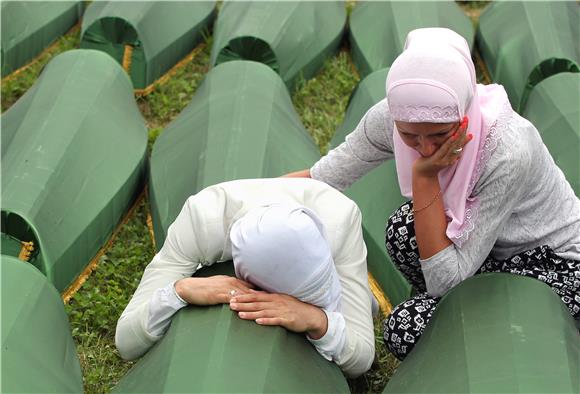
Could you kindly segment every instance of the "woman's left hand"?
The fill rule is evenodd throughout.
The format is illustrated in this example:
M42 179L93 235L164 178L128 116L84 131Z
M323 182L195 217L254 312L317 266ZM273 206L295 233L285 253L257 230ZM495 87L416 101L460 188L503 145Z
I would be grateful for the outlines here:
M246 320L254 320L261 325L275 325L284 327L290 331L299 332L306 332L311 339L319 339L326 333L328 325L326 314L323 310L313 305L302 302L295 298L289 295L259 291L252 291L248 294L237 295L230 300L230 308L238 313L239 317Z
M454 164L458 161L465 146L471 141L473 136L467 133L468 120L465 116L455 133L446 140L433 155L426 157L421 157L414 162L412 174L427 178L432 178L436 177L440 171Z

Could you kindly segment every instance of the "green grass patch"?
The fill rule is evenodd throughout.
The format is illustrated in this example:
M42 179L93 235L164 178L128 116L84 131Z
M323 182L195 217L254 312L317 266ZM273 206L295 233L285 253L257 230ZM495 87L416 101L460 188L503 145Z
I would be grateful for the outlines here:
M115 330L117 321L138 285L144 269L154 255L154 250L146 222L148 210L145 198L139 205L128 222L123 225L113 244L102 257L96 269L66 307L70 320L73 337L76 343L83 372L85 393L100 393L109 392L123 375L129 370L133 363L123 361L118 354L114 342Z
M297 90L292 97L294 106L306 128L313 137L323 155L327 152L329 143L334 133L343 120L350 95L358 83L359 78L352 65L349 52L342 50L334 57L326 61L324 67L316 77L309 80L299 82Z
M162 129L174 119L188 105L196 90L205 75L209 70L209 59L211 47L211 41L207 39L194 58L175 71L171 77L166 82L155 87L154 91L146 96L137 98L138 105L142 113L146 120L148 128L153 129Z

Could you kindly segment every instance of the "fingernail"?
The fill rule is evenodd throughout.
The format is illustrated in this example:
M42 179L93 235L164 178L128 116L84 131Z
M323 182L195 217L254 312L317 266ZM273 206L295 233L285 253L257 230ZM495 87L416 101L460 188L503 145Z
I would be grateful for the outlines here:
M237 301L237 299L233 297L234 298L230 298L230 305L232 303L236 303Z
M262 324L263 320L262 322L262 319L258 318L257 320L256 318L256 323L258 324Z
M239 317L243 317L242 318L246 316L246 313L244 312L240 312L238 313Z
M235 310L236 309L238 308L238 305L234 303L231 303L230 301L230 308Z

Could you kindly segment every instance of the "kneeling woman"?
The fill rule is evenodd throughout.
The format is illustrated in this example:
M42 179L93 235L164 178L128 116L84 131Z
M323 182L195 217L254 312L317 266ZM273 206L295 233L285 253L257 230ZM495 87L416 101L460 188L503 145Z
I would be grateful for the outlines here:
M371 312L372 296L368 285L366 261L366 248L362 239L361 216L357 206L342 194L322 182L304 179L263 179L226 182L205 189L187 200L181 212L170 227L164 245L145 270L138 288L118 321L116 335L116 345L123 359L133 359L143 354L164 335L174 314L188 304L207 305L225 303L243 319L252 320L261 325L276 325L305 335L323 357L334 362L349 376L357 376L369 370L374 358L374 336ZM233 259L237 278L225 276L191 277L201 267Z
M332 150L308 171L290 174L294 176L310 176L343 190L360 177L386 160L394 157L401 193L412 200L400 207L388 220L386 228L386 246L391 258L418 294L395 308L385 323L384 339L388 347L401 360L414 348L443 294L468 277L481 272L503 272L533 277L547 284L560 296L574 318L580 319L580 201L550 155L534 126L512 109L502 85L476 85L475 70L466 41L451 30L439 28L414 30L408 35L405 50L391 66L386 83L386 99L372 107L342 145Z

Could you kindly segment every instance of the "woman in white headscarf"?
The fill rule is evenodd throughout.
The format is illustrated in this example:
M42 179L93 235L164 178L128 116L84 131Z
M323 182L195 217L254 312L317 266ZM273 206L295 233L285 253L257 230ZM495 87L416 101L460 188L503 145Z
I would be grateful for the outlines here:
M280 178L231 181L208 187L187 200L181 212L170 227L164 245L145 270L138 288L118 321L116 335L116 346L124 359L133 359L143 354L164 335L174 314L187 305L211 305L225 303L242 319L254 321L261 325L273 325L304 334L322 356L336 363L347 376L357 376L369 370L374 358L374 332L371 311L372 297L367 280L366 251L362 236L360 211L352 201L326 184L310 179L285 179ZM202 266L233 260L236 276L191 277Z
M425 28L409 32L404 51L390 67L386 84L386 99L372 107L342 145L331 151L310 169L289 175L310 177L326 182L342 191L360 177L386 160L395 159L401 193L412 200L402 205L388 220L386 228L386 246L391 259L419 294L395 308L385 323L385 341L390 350L401 360L409 353L419 338L443 294L466 278L481 272L505 272L533 277L546 283L558 294L577 320L580 316L580 202L562 173L555 164L534 126L512 109L502 85L477 85L474 67L466 41L452 30L441 28ZM556 214L554 206L566 215Z

